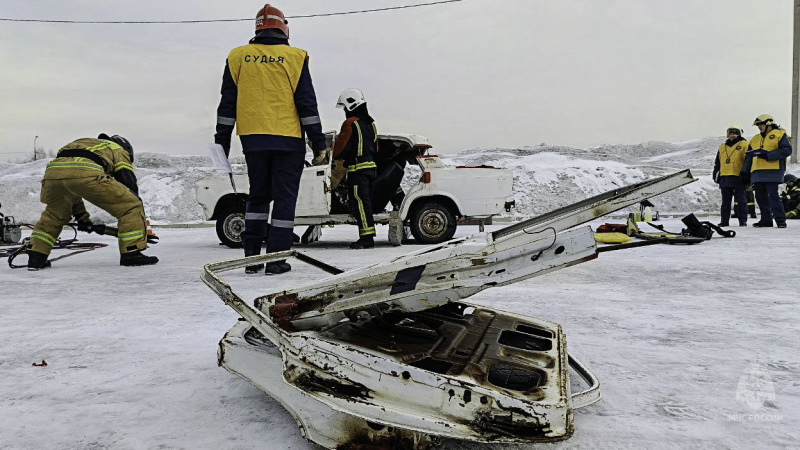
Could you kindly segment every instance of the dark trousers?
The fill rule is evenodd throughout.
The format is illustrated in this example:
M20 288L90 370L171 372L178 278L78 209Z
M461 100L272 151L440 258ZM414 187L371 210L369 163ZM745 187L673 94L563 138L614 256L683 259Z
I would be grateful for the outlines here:
M736 198L735 206L736 210L735 211L740 224L746 224L748 215L747 213L746 196L745 187L722 187L721 190L722 199L721 210L721 224L728 224L731 216L731 202L732 198Z
M292 245L295 212L300 180L304 166L305 153L296 151L284 151L270 150L245 152L249 182L249 197L246 205L245 228L242 234L242 242L246 256L258 255L266 236L270 215L270 203L273 203L270 229L267 238L267 253L289 250Z
M766 221L772 221L773 217L777 223L785 223L785 214L778 190L779 183L754 183L756 201L758 204L761 214L761 220Z
M747 210L751 218L756 218L756 212L754 194L754 189L752 185L751 185L746 188ZM737 206L738 202L734 195L734 215L738 210ZM731 218L739 216L735 215Z
M373 236L376 234L374 225L372 203L372 197L376 176L376 169L364 169L348 173L349 196L351 211L358 223L359 231L359 236Z

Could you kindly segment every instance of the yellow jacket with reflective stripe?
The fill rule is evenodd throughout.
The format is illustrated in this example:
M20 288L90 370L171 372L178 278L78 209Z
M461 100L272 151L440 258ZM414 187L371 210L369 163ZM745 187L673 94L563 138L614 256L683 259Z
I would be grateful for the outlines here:
M43 179L66 179L90 177L105 174L111 175L120 170L133 170L128 152L112 141L88 138L82 138L67 144L59 150L81 149L90 151L100 157L103 162L102 166L87 158L77 157L57 157L48 164Z
M750 141L750 146L753 150L762 149L770 152L778 149L778 145L785 133L785 130L781 129L775 129L766 134L766 138L762 137L760 133L752 137ZM768 161L762 158L753 158L751 172L770 169L777 170L781 170L780 160Z
M742 140L735 143L731 146L726 145L726 143L722 143L719 148L720 176L739 176L745 161L745 154L748 148L748 140Z
M294 101L294 92L297 87L307 54L304 50L285 45L248 44L232 50L228 57L229 70L238 90L236 110L237 135L266 134L302 138L302 133L300 119Z

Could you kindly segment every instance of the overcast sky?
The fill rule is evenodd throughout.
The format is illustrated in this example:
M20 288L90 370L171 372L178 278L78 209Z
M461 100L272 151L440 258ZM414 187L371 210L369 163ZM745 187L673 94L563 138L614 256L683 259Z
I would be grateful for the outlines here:
M586 147L609 143L637 143L647 140L677 141L721 134L730 123L742 124L748 137L756 131L751 123L757 114L770 113L788 129L791 117L792 0L763 0L466 0L456 3L395 11L290 20L291 45L307 50L324 129L338 129L344 114L333 107L340 91L351 86L362 88L381 132L415 133L429 137L437 152L454 152L469 148L514 147L544 143ZM35 135L44 149L56 149L72 140L105 132L129 137L136 150L176 154L207 154L206 143L213 140L221 77L228 51L252 38L254 22L174 25L80 25L0 22L0 160L32 149ZM111 1L0 0L0 17L87 20L174 20L254 17L262 3L246 1L186 0L175 2L161 0ZM422 3L426 0L294 0L273 3L288 16Z

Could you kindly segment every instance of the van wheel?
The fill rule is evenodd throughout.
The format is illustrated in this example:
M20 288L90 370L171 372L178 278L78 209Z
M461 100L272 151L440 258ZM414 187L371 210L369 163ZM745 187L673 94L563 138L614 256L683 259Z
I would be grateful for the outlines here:
M450 240L456 232L456 219L454 214L446 207L437 203L426 203L415 209L412 215L410 225L412 233L417 242L424 244L435 244Z
M245 209L241 206L229 206L222 210L216 222L216 228L217 236L223 244L231 248L242 248L241 235L244 230L245 222Z

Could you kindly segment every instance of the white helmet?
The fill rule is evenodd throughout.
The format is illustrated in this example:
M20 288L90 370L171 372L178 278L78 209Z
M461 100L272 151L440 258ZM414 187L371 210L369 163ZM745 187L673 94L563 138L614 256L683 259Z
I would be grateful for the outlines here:
M349 112L354 110L357 107L361 105L366 103L363 93L357 88L350 88L343 91L340 95L337 102L336 107L338 108L342 108Z

